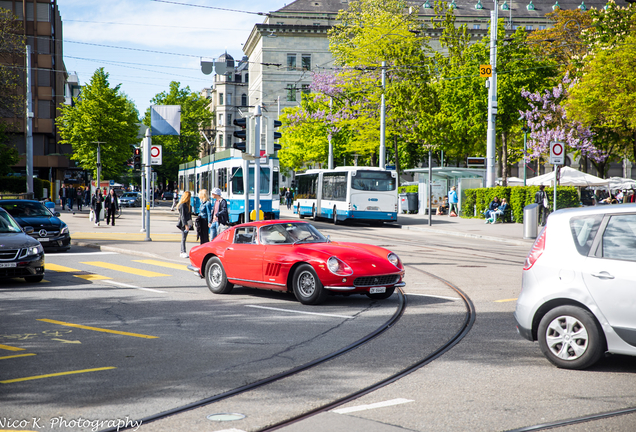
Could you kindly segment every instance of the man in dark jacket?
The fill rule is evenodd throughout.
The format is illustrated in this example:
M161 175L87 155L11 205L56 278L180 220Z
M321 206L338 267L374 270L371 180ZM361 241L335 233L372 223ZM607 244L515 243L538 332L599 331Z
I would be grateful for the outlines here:
M545 186L541 185L538 190L535 194L535 198L534 203L538 205L538 221L540 222L541 226L545 226L546 222L548 208L544 205L547 200L547 195L545 191L544 192Z
M110 219L112 219L112 226L115 226L115 216L119 207L117 197L115 193L114 189L110 189L110 193L106 197L104 200L104 205L106 213L106 218L107 226L110 222Z
M229 222L229 215L227 207L227 202L221 196L221 192L220 188L216 188L212 191L212 195L215 200L214 208L212 213L213 217L211 227L210 240L213 240L216 236L219 233L226 229Z

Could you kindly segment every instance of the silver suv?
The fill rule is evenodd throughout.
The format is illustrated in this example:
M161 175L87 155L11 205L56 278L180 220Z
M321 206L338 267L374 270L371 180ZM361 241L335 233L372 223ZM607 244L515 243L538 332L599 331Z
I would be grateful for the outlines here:
M518 332L529 341L538 340L542 351L549 361L561 368L584 369L598 361L605 352L636 356L636 204L621 204L562 210L551 214L545 227L535 242L525 261L522 279L522 288L514 315Z

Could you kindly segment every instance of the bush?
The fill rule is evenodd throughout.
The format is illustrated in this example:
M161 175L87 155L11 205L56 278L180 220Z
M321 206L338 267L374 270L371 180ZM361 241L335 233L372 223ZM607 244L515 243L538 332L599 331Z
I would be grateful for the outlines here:
M26 177L8 176L10 177L0 177L0 193L22 194L27 192ZM47 180L37 178L33 178L33 186L35 199L39 199L43 198L43 189L46 188L51 195L51 183Z
M418 193L419 188L418 185L410 185L408 186L402 186L398 188L398 192L399 194L404 193Z
M515 186L513 187L501 187L470 189L465 191L465 198L462 203L462 217L473 218L475 206L477 210L477 218L484 218L483 210L487 209L492 200L496 195L501 201L504 197L508 201L511 213L516 223L523 223L523 210L525 206L534 203L534 197L539 188L538 186ZM579 207L580 202L577 190L575 187L558 186L557 191L557 209ZM547 186L545 190L551 209L553 205L553 188Z

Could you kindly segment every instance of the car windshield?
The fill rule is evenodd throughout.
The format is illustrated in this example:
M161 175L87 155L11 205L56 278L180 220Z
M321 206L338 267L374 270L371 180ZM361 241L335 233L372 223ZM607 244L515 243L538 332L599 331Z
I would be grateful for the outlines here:
M260 230L260 238L262 244L284 244L307 243L322 243L328 240L314 227L307 223L282 223L263 226Z
M126 192L128 193L124 193L122 197L126 198L130 197L131 198L136 198L137 196L137 194L133 192Z
M18 224L5 212L0 212L0 233L16 233L22 231Z
M24 202L2 203L2 206L11 216L23 218L28 217L52 217L52 213L42 204L38 202L30 202L26 201Z

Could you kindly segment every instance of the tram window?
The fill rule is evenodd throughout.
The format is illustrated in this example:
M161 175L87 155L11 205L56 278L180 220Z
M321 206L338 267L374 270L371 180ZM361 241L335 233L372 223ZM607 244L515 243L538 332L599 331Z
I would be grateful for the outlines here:
M279 171L276 171L275 169L273 176L273 184L272 193L274 194L278 194L280 193L279 178Z
M232 168L231 187L231 193L236 195L237 194L241 195L244 194L243 172L242 168Z
M196 190L194 188L195 177L194 174L190 174L188 177L188 189L186 189L192 191Z
M228 185L227 186L228 181L227 176L227 169L225 168L219 168L217 171L217 183L216 187L220 188L220 189L225 192L229 189L227 189Z
M244 187L243 172L242 168L232 168L232 194L244 194ZM260 168L260 180L259 189L261 194L269 194L270 180L270 168ZM249 181L249 193L254 194L254 168L250 168L249 173L250 174Z

